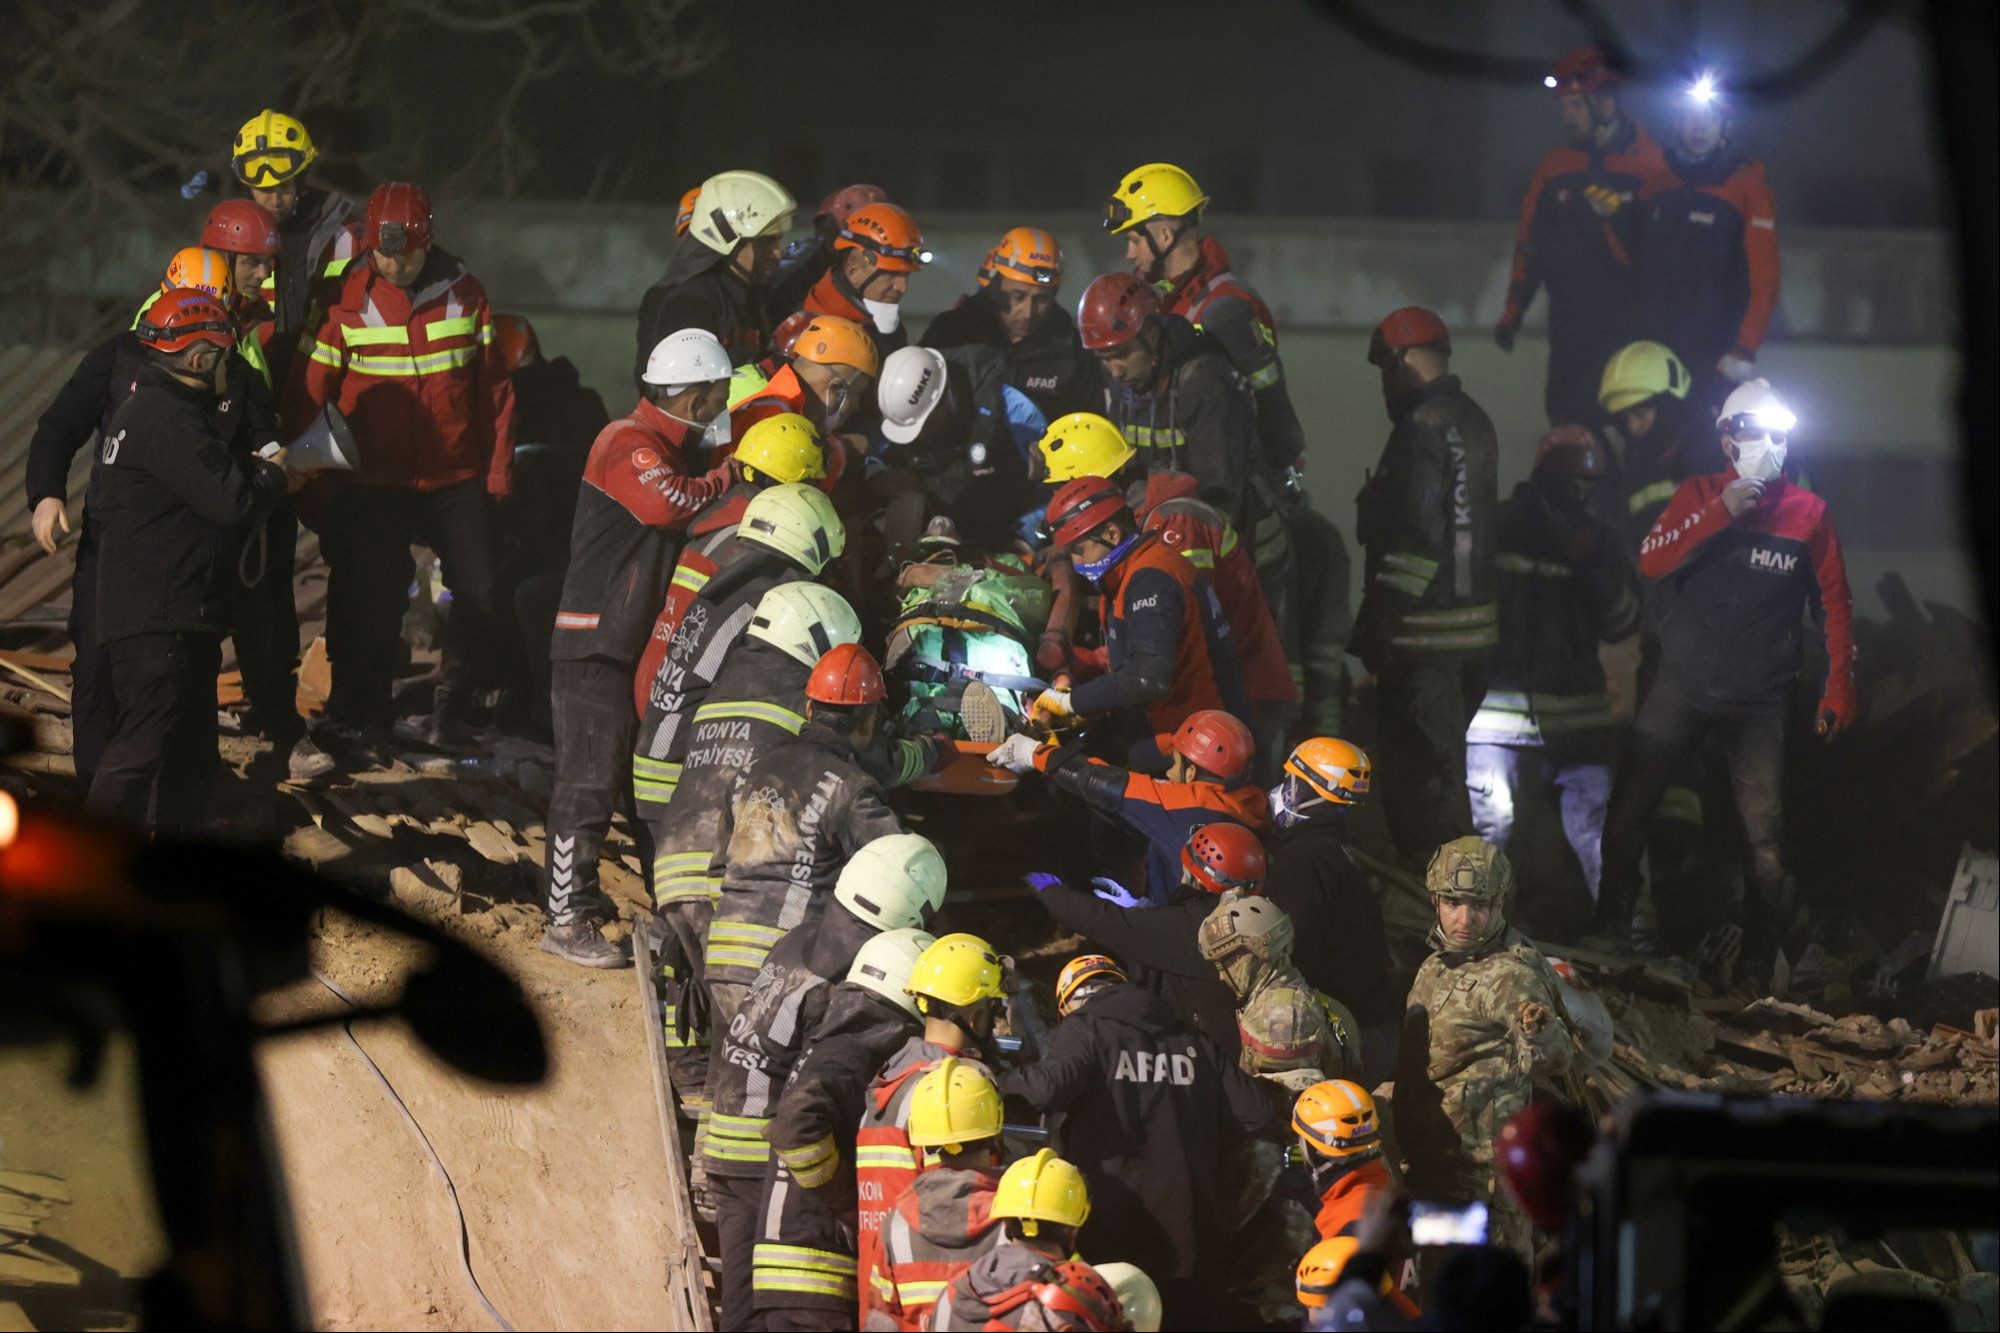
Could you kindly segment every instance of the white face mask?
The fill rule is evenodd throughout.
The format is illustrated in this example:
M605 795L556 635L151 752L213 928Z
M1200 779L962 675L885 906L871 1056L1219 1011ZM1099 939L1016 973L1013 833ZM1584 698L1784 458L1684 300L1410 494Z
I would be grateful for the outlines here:
M894 333L900 325L901 313L900 304L885 303L863 298L862 303L876 329L883 334Z
M1787 445L1773 442L1767 435L1737 442L1738 457L1735 465L1739 476L1745 479L1767 483L1780 475L1786 459Z

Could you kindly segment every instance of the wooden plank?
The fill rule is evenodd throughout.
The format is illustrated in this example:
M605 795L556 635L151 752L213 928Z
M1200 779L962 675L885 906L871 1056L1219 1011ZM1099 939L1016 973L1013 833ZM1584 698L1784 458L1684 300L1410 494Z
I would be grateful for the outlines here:
M81 1273L72 1266L30 1249L14 1247L0 1249L0 1285L35 1287L75 1288L81 1284Z
M0 1170L0 1190L58 1203L67 1203L71 1201L70 1191L61 1177L45 1173L22 1170Z
M658 967L648 920L642 917L635 926L632 942L641 1003L639 1007L649 1057L667 1167L667 1197L677 1240L670 1250L667 1275L668 1294L683 1317L672 1322L677 1327L709 1333L716 1327L708 1300L697 1220L689 1187L688 1165L683 1155L663 1037L662 1012L654 980Z

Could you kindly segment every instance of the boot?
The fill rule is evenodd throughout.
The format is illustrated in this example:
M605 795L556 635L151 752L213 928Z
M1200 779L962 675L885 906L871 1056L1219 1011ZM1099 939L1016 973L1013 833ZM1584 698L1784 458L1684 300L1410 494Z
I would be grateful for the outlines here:
M564 925L549 925L540 944L543 950L580 966L601 969L613 969L625 967L628 961L621 948L604 937L598 922L578 919Z
M961 725L968 740L996 746L1008 738L1009 722L1005 709L994 690L984 682L972 681L963 688L960 712Z
M469 740L470 734L465 719L470 706L470 697L455 688L439 687L435 693L433 710L426 726L424 737L426 744L440 748L464 746Z

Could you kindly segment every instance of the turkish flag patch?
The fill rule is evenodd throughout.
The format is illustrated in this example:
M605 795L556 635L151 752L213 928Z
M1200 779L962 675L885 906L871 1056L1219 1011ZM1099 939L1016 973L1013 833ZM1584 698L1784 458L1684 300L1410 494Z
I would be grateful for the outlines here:
M657 468L661 463L661 458L655 451L648 447L641 447L634 450L631 456L631 460L635 468L642 472Z

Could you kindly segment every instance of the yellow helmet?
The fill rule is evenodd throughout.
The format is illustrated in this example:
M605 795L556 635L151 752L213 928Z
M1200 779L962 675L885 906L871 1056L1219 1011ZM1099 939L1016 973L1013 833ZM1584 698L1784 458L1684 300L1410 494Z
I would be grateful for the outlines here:
M1309 1151L1325 1157L1344 1158L1380 1152L1380 1122L1372 1095L1357 1083L1345 1080L1324 1080L1304 1089L1295 1103L1291 1126Z
M1051 424L1037 445L1047 467L1047 480L1051 483L1062 483L1085 477L1112 477L1132 459L1136 451L1116 425L1101 416L1086 412L1075 412L1064 415Z
M269 189L302 175L317 157L317 151L304 125L296 117L268 108L245 123L237 132L232 153L232 166L239 180L253 189Z
M908 1139L912 1146L958 1153L968 1144L999 1137L1003 1123L1001 1097L995 1085L974 1067L948 1056L936 1068L922 1077L912 1089L908 1121Z
M1685 400L1692 382L1687 370L1670 348L1658 342L1639 341L1627 345L1614 354L1606 364L1600 382L1599 403L1606 412L1619 413L1662 394Z
M1115 234L1122 233L1155 217L1177 218L1194 214L1209 203L1209 199L1189 173L1176 165L1153 162L1127 173L1107 203L1104 227Z
M179 288L200 290L222 301L226 307L234 292L233 271L229 255L221 251L191 245L180 250L171 258L161 285L162 293Z
M735 452L735 459L744 467L753 468L765 477L783 483L793 483L825 477L825 454L819 433L805 417L790 412L758 420L745 433Z
M1024 1234L1037 1235L1040 1222L1048 1222L1071 1228L1080 1228L1091 1213L1087 1187L1081 1172L1073 1164L1057 1156L1053 1150L1043 1147L1032 1156L1013 1163L1002 1176L989 1212L992 1217L1020 1220Z
M1301 742L1288 756L1283 769L1288 778L1295 778L1319 798L1333 804L1350 806L1358 804L1370 794L1373 763L1360 747L1339 738L1317 737Z
M928 1008L922 1003L926 998L956 1008L969 1006L981 1000L1002 998L1002 966L998 956L986 941L972 934L954 933L940 938L923 953L912 972L907 990L919 999L919 1009Z

